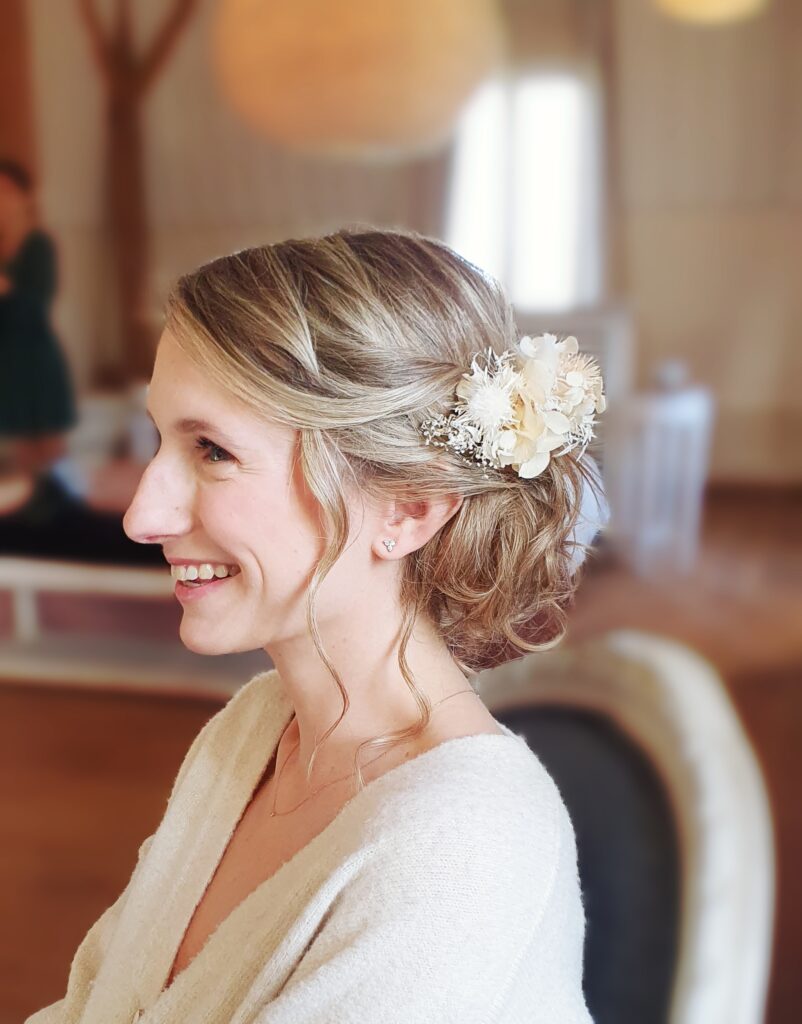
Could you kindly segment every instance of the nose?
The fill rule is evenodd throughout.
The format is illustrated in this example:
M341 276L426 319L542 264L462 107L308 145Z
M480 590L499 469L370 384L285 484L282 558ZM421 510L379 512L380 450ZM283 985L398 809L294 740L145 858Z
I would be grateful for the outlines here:
M133 498L123 518L123 528L128 537L135 542L145 544L162 543L169 538L184 535L191 529L192 520L193 487L191 482L183 477L175 466L172 471L157 454L146 467Z

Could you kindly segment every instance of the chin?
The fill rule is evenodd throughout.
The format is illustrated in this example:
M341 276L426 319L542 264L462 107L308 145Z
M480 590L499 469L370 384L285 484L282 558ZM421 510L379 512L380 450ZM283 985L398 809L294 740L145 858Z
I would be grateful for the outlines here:
M245 638L218 636L207 629L195 628L188 624L185 617L182 621L179 632L180 640L187 649L199 655L214 656L249 652L262 649L263 645L256 641L250 642Z

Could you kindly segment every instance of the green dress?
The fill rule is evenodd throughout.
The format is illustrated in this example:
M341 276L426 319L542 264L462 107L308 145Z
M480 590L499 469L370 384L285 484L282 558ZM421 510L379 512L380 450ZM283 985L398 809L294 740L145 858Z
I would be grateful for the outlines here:
M49 236L41 229L34 229L27 235L14 256L1 270L10 279L11 289L0 296L0 437L29 437L66 431L77 423L76 403L70 372L58 340L50 324L50 309L56 288L56 258L54 246Z

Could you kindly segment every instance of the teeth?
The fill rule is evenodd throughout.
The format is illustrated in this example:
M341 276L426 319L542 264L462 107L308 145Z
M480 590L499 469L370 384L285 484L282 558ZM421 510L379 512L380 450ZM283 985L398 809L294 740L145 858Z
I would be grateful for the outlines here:
M215 578L221 579L230 576L236 576L240 571L237 566L227 566L219 564L205 563L199 563L195 565L171 565L171 578L181 581L197 581L198 579L206 581Z

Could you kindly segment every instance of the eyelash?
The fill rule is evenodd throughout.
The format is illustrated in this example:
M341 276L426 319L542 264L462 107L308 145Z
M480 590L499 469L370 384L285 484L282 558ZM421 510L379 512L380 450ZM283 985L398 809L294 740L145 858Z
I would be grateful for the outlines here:
M214 459L210 458L208 454L204 455L203 459L211 464L216 464L227 461L231 461L232 457L226 450L212 442L208 439L204 437L199 437L196 441L196 448L209 452L215 451L223 453L224 458Z

